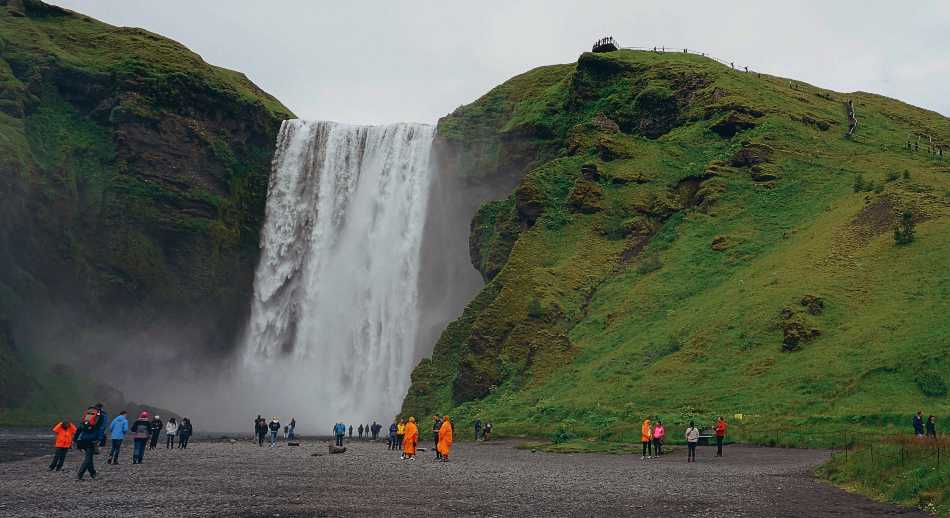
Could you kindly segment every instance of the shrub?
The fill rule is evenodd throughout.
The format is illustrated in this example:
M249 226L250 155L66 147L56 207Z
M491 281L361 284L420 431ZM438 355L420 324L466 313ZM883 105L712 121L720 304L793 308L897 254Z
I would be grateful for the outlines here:
M535 320L540 319L544 316L544 310L542 306L539 298L536 296L530 300L528 307L528 317Z
M948 393L948 387L946 383L936 370L928 369L920 372L916 379L917 386L923 394L932 397L945 397Z
M886 179L887 182L891 182L895 181L899 179L900 175L899 173L895 171L887 172Z
M884 192L884 183L874 184L872 182L873 188L873 192L877 193L875 194L880 194Z
M901 219L895 227L894 230L894 237L896 245L905 245L910 243L914 240L915 230L915 224L913 220L913 214L910 210L902 212Z
M643 274L647 274L653 272L662 268L662 262L657 254L652 254L643 258L638 265L637 268L638 273Z
M903 179L908 180L911 178L911 175L909 171L907 170L906 169L903 173Z
M567 442L576 438L576 434L570 430L570 426L562 422L550 437L552 443L557 444L561 444Z

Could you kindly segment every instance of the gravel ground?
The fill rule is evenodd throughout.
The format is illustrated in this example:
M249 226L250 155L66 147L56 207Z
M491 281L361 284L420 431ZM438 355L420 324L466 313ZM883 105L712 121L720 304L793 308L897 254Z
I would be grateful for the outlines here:
M0 464L0 516L75 516L80 509L87 516L237 516L248 517L345 516L717 516L843 516L924 515L916 511L881 504L841 491L812 477L813 468L829 456L825 451L727 446L724 458L716 459L711 448L699 448L699 462L687 465L683 449L663 458L641 461L639 456L620 455L531 453L504 441L456 444L451 463L435 463L432 451L421 452L414 462L403 462L382 443L352 442L346 454L328 455L324 440L304 440L301 447L260 448L249 441L196 441L186 450L147 450L144 465L130 465L131 448L124 444L121 466L105 465L105 453L96 457L98 480L76 481L75 475L82 456L74 448L66 459L66 472L48 472L49 455Z

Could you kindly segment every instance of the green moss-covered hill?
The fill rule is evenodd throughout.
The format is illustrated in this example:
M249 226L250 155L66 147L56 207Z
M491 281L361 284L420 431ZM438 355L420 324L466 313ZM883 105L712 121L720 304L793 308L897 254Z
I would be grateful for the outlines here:
M471 257L488 283L441 337L433 354L415 369L403 411L417 416L449 411L466 426L477 417L492 420L500 433L634 440L642 418L655 415L677 426L692 417L707 425L717 413L765 425L801 423L909 424L911 412L950 414L950 156L941 157L936 146L950 152L950 120L938 114L869 93L841 94L776 77L736 71L697 55L620 51L604 54L583 53L576 64L543 67L514 78L441 120L438 134L458 174L475 179L514 173L523 176L511 196L483 206L472 223ZM896 245L894 230L906 212L916 230L912 243ZM852 138L848 138L848 101L852 99L858 123Z
M280 122L292 114L240 73L212 66L178 43L140 29L113 27L82 15L33 0L0 0L0 313L0 408L20 404L51 378L68 379L61 369L56 376L47 376L32 350L60 350L59 360L105 361L109 350L137 350L144 355L152 344L171 343L205 353L230 347L249 299L271 158Z

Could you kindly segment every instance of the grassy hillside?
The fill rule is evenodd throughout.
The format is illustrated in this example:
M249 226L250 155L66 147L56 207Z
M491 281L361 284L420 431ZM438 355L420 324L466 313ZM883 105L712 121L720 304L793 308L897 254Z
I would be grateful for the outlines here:
M0 210L0 320L9 332L0 337L0 380L28 372L33 380L17 385L28 388L0 406L25 405L61 369L56 362L89 369L102 382L115 376L110 362L128 353L142 359L161 348L160 359L177 364L183 358L220 353L231 346L249 300L273 148L279 126L291 113L240 73L212 66L178 43L140 29L114 27L82 15L34 0L0 1L0 194L4 201Z
M950 271L950 157L940 157L929 142L950 147L950 120L938 114L868 93L841 94L782 78L736 71L696 55L622 51L582 55L576 64L541 68L519 76L440 121L439 134L456 159L456 175L476 176L517 169L524 177L510 197L483 206L472 223L471 258L488 282L483 290L441 337L432 356L417 366L403 411L420 416L446 411L466 426L477 417L493 420L499 433L615 441L631 437L643 418L657 416L677 428L690 418L709 424L715 415L741 415L744 432L804 425L812 429L907 427L916 408L939 415L950 413ZM910 244L896 245L893 229L906 211L917 228ZM854 137L847 139L847 99L854 102L858 124Z

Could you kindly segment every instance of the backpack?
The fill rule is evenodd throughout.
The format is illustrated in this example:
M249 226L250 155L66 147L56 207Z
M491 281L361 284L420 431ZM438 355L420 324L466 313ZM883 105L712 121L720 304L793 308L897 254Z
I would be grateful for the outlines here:
M99 410L93 407L88 409L82 416L79 428L79 432L90 432L96 429L100 421L101 413Z

